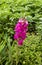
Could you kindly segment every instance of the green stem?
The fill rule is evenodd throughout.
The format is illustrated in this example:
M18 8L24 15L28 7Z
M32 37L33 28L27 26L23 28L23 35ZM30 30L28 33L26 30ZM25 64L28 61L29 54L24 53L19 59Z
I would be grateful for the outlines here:
M16 46L16 65L18 64L18 46Z

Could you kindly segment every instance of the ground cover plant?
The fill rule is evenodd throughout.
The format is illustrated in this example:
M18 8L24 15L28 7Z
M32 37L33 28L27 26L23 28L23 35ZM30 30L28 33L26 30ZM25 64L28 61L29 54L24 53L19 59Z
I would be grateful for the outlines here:
M19 18L24 17L28 20L29 24L28 30L27 33L27 38L24 40L23 45L24 46L18 47L19 54L18 55L18 64L17 65L42 65L42 0L0 0L0 65L16 65L16 61L17 59L16 60L17 54L16 52L17 48L16 47L17 43L14 39L13 37L15 32L14 31L15 26L17 22L19 19Z

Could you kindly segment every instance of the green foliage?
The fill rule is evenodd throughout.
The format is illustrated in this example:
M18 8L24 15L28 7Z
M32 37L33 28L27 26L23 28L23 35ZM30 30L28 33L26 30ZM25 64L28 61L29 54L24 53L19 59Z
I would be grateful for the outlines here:
M25 40L23 44L23 46L19 47L18 48L18 52L19 50L18 55L18 65L22 65L20 64L25 65L29 65L27 64L32 65L42 65L42 57L41 59L42 55L42 43L40 41L40 36L35 36L33 33L32 35L28 34L27 33L27 38ZM16 41L13 41L12 46L11 43L12 42L11 38L6 35L5 39L3 40L5 41L6 39L6 43L5 46L3 50L1 50L0 57L0 64L3 65L3 64L6 65L13 65L14 64L15 65L16 61L16 49L17 51L16 44L17 44ZM3 45L3 44L2 43L2 45ZM6 47L6 45L7 45L7 46ZM2 48L3 48L3 47L2 46ZM4 42L3 42L3 43L4 43Z
M0 22L1 24L0 25L1 28L4 25L4 27L0 29L3 29L4 28L5 30L8 30L8 27L7 27L9 25L9 27L11 27L12 26L13 27L17 19L18 20L18 18L25 17L29 21L29 23L32 24L30 25L30 30L32 30L32 26L34 25L31 22L35 22L37 24L35 25L35 29L34 30L36 30L37 29L38 30L39 29L39 30L42 30L42 1L41 0L24 0L24 1L23 0L0 0ZM39 23L41 23L40 25ZM12 31L12 28L11 28ZM38 26L39 25L39 27ZM5 24L5 25L4 24ZM32 25L32 26L31 25ZM9 28L10 29L10 28ZM1 31L1 30L0 31Z
M24 17L28 20L29 24L29 30L27 30L31 33L32 31L32 35L31 36L28 32L27 37L28 38L26 38L22 47L18 47L19 53L18 61L18 65L42 65L42 0L0 0L0 65L16 65L16 55L17 57L16 52L16 45L17 45L16 41L13 40L14 28L19 18ZM37 35L34 35L35 32Z

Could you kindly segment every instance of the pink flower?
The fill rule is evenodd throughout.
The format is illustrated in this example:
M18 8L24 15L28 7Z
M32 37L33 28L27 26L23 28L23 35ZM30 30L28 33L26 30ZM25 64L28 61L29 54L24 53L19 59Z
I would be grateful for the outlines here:
M18 45L23 45L23 39L21 39L18 41Z
M18 45L22 45L23 43L23 41L26 37L26 33L28 29L28 21L24 18L22 18L18 20L18 22L15 27L15 32L14 39L17 40L18 44Z

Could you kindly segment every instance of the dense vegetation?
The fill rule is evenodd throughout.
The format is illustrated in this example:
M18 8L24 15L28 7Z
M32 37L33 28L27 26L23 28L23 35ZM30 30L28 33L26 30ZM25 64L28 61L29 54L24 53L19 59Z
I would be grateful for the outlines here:
M15 40L13 39L14 31L15 24L16 24L19 18L24 17L28 20L29 24L29 28L27 34L27 38L26 38L22 47L18 47L19 52L18 61L18 65L42 65L42 0L0 0L0 65L16 65L16 55L17 57L16 53L16 49L17 51L16 46L17 44Z

